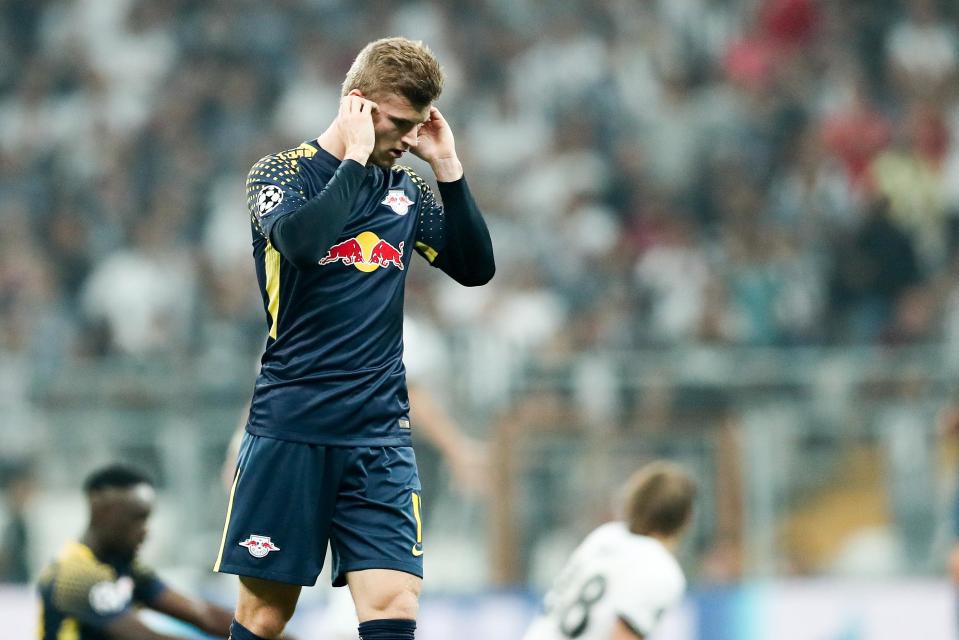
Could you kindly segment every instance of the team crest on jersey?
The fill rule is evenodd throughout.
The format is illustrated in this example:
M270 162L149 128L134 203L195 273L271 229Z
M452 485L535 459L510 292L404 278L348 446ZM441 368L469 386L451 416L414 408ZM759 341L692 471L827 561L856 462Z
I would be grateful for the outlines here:
M94 611L102 615L108 615L122 611L132 600L134 588L134 583L131 577L124 576L115 581L103 581L96 584L89 590L89 603Z
M250 535L248 539L243 541L238 544L247 548L249 552L253 557L260 558L266 557L271 552L276 551L280 551L280 548L274 544L269 536L254 535Z
M391 189L381 204L388 205L397 215L407 215L410 206L415 202L408 197L403 189Z
M256 208L258 217L262 217L266 215L276 208L283 201L283 192L281 188L275 185L266 185L259 193L257 197Z

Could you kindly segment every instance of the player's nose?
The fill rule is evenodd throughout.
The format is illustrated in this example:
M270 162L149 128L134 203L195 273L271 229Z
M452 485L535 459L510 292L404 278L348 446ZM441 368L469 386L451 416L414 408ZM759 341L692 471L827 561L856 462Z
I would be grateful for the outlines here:
M412 148L417 146L418 140L418 131L415 127L414 129L410 131L401 138L401 142L408 147Z

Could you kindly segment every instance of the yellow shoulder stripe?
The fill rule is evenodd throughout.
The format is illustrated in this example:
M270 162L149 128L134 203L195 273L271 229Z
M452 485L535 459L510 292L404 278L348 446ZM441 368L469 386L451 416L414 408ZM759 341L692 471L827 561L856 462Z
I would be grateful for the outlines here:
M316 154L318 150L313 146L308 143L304 142L297 149L304 151L304 157L308 158L312 157Z

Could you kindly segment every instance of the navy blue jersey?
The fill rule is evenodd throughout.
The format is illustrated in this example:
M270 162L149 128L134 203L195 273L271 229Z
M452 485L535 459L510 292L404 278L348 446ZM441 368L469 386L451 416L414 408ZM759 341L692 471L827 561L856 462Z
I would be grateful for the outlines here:
M432 263L445 244L444 212L427 185L409 168L398 166L386 169L370 165L342 235L317 264L299 269L283 257L270 242L270 231L277 220L294 212L320 193L341 162L314 143L304 143L297 148L263 158L253 166L247 181L248 204L251 213L256 271L267 317L268 337L254 391L247 430L255 435L326 445L375 446L401 446L411 444L403 355L402 326L405 278L414 248Z
M105 630L110 623L132 611L136 605L149 605L167 588L152 571L135 563L107 563L97 558L89 547L76 541L67 545L57 560L45 568L38 581L41 601L39 640L54 640L68 638L79 640L105 640L110 637Z

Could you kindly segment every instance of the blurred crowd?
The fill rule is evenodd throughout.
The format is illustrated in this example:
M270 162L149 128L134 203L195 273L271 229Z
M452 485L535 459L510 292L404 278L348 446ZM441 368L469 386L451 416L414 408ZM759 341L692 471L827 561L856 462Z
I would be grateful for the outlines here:
M317 136L335 114L341 80L355 53L369 40L396 33L424 40L435 50L449 77L439 105L451 122L472 185L489 218L499 270L489 288L467 291L419 266L412 271L410 308L441 330L481 332L517 351L553 356L591 350L702 343L760 345L902 343L959 337L959 82L959 4L934 0L474 0L459 2L307 0L0 0L0 318L0 351L26 355L41 367L116 354L138 357L243 353L254 359L265 338L265 317L254 283L243 185L246 171L259 157Z
M450 121L471 185L492 227L498 270L488 287L465 290L415 258L406 289L410 374L429 387L466 381L480 411L462 412L468 427L486 423L506 496L510 483L510 452L523 451L521 436L569 425L571 403L599 434L632 411L645 436L677 423L674 412L706 407L705 422L725 425L724 400L697 387L676 402L668 376L645 376L636 408L618 392L625 376L604 356L699 345L794 346L959 344L959 4L942 0L473 0L443 3L407 0L0 0L0 400L25 390L24 371L39 376L76 363L177 361L174 370L223 375L234 367L251 375L266 337L266 319L255 281L243 182L256 159L316 137L335 116L343 75L365 42L392 34L422 39L432 47L449 75L439 106ZM572 490L561 483L619 479L636 459L627 448L622 469L600 452L586 463L578 476L571 461L556 463L553 494L545 471L522 510L540 531L571 517L555 514ZM25 539L24 510L34 482L28 471L0 472L7 540ZM548 375L576 360L562 393L539 393L502 374L513 363ZM723 543L734 538L719 519L710 535L720 544L704 562L706 573L736 575L738 559L722 560ZM823 387L849 402L849 413L836 412L832 432L864 415L860 402L824 368ZM31 416L8 414L7 451L31 448L17 440ZM489 359L489 368L459 367L451 336L467 337L471 365ZM718 476L737 477L739 458L724 449L720 432ZM21 581L28 570L0 554L0 576ZM492 520L501 532L519 526L505 501ZM737 506L712 508L739 523ZM502 579L519 560L502 557ZM544 448L533 458L546 464L556 457ZM672 443L656 453L682 459ZM720 498L740 491L732 485L716 492ZM749 377L758 387L770 368ZM403 159L430 178L422 162ZM48 456L55 444L33 446Z

